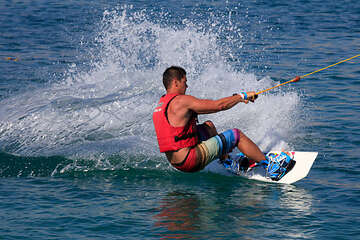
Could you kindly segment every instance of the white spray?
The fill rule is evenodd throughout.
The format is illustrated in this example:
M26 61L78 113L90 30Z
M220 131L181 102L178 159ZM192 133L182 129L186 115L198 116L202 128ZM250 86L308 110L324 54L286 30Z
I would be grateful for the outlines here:
M165 26L148 20L146 12L130 11L132 7L123 7L112 11L105 11L100 29L94 42L95 47L88 49L90 70L81 70L76 64L72 64L67 71L67 77L59 83L43 88L13 96L2 101L0 105L0 145L3 150L20 155L49 155L60 154L68 157L109 155L116 154L146 156L151 162L151 158L160 156L152 123L152 111L158 99L164 92L161 78L166 66L177 65L184 67L188 73L189 94L202 98L214 99L224 97L240 91L256 91L273 86L274 82L268 76L258 80L256 75L235 68L226 60L231 54L231 49L240 49L242 46L227 46L219 43L221 34L205 23L198 25L184 19L182 27ZM297 93L275 91L268 95L261 95L255 104L240 104L228 111L206 116L200 116L201 121L211 119L220 131L235 127L240 129L256 142L264 151L276 148L288 148L286 141L296 127L297 111L300 106L300 98ZM239 38L241 38L241 30L237 30Z

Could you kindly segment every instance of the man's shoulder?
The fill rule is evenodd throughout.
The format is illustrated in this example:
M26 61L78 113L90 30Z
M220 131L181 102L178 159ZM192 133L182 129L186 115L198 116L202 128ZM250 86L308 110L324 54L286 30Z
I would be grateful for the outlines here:
M188 105L192 103L196 100L197 100L197 98L191 95L179 95L175 97L173 101L176 105Z
M187 95L183 94L185 95L178 95L175 99L183 101L190 101L195 99L197 98L191 95Z
M181 109L188 109L191 104L193 103L196 98L190 95L177 95L170 103L170 108L174 110L174 111L178 111Z

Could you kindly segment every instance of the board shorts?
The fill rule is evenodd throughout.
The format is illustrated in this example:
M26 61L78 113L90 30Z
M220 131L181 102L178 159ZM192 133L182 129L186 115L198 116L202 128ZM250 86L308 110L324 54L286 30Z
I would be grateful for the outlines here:
M240 139L240 129L231 129L217 135L213 137L209 138L209 134L203 124L200 125L197 125L199 136L201 143L198 144L190 149L184 160L182 162L175 164L171 164L176 168L181 171L188 172L194 172L202 170L204 167L214 160L223 156L230 152L237 146Z

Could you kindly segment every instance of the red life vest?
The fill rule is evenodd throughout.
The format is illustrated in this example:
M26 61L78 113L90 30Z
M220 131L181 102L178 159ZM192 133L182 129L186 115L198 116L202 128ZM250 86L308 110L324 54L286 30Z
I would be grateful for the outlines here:
M167 115L168 106L171 101L179 94L168 94L161 97L156 108L153 113L153 120L158 142L160 150L160 152L176 151L182 148L195 146L199 141L197 132L196 128L197 118L197 114L193 112L193 115L189 121L185 126L181 127L175 127L171 126L168 120Z

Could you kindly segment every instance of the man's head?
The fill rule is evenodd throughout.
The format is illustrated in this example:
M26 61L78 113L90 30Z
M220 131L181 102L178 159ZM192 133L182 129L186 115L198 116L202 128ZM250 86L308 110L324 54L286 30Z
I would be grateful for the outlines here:
M183 68L176 66L172 66L168 68L167 68L163 74L163 83L167 91L168 90L171 88L176 86L186 88L184 89L185 91L187 87L186 82L186 72Z

